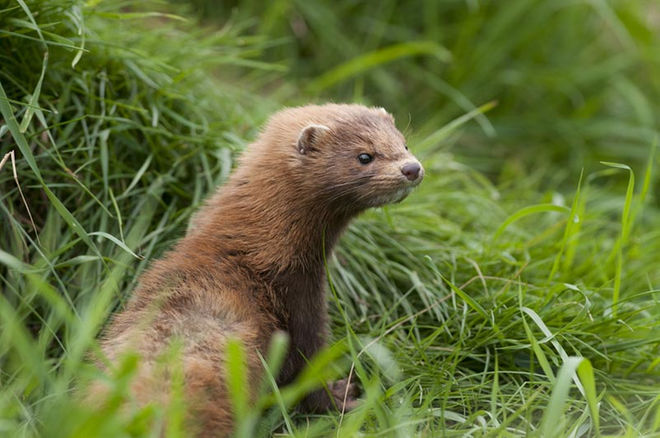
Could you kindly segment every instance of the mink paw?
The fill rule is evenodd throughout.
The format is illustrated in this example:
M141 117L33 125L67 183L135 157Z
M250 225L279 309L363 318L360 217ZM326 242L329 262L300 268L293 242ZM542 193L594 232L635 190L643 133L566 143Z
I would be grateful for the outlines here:
M348 377L337 381L331 382L327 385L329 390L334 399L335 405L338 410L342 412L349 411L355 408L359 405L359 401L357 398L359 391L355 382L349 382Z
M326 412L330 410L338 410L342 413L353 409L359 405L359 401L357 397L359 391L356 384L352 382L349 383L348 379L342 379L340 380L328 383L327 388L322 388L311 393L302 401L301 406L304 411L311 413L319 413Z

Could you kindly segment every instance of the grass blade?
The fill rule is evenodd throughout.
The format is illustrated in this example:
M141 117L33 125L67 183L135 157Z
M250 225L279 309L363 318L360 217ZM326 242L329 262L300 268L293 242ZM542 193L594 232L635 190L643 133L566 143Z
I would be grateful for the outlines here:
M357 75L362 74L375 67L388 63L401 58L422 55L431 56L442 61L447 62L451 57L450 52L436 43L429 41L412 41L393 45L367 53L354 58L347 62L338 66L322 75L309 84L307 88L312 93L317 93L347 79Z

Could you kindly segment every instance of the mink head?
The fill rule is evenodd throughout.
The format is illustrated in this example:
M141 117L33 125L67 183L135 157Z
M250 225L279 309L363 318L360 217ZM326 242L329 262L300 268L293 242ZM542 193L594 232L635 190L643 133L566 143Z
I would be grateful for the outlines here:
M309 106L287 109L278 113L272 117L260 138L244 158L255 162L248 157L258 154L262 159L258 161L265 168L252 170L250 174L260 173L274 179L284 178L292 189L302 197L313 199L315 203L356 212L368 208L401 201L422 181L424 171L420 163L408 150L405 139L395 126L393 117L382 108L370 108L360 105L328 104L321 106ZM274 175L271 169L279 169L278 175ZM271 180L274 185L279 181Z
M382 108L368 108L356 105L333 105L327 115L327 120L311 123L301 129L295 147L298 157L296 169L308 183L317 185L318 193L341 206L351 206L361 209L402 201L414 187L420 183L423 177L424 171L420 163L408 150L405 139L395 126L393 117Z

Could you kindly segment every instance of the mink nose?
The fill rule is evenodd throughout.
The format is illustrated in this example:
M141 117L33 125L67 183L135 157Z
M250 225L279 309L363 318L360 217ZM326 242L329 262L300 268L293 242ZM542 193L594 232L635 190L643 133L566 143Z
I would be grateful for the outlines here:
M416 180L419 176L421 169L420 164L416 162L412 162L404 165L401 169L401 171L405 176L408 180L412 181Z

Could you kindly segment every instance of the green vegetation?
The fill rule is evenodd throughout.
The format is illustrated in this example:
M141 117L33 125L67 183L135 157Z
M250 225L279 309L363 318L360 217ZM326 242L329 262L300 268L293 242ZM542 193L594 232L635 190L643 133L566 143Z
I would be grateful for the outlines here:
M240 149L251 140L267 115L282 106L315 101L357 101L389 108L428 172L425 181L404 203L366 213L349 229L330 265L333 344L291 387L275 389L267 378L259 404L249 409L245 396L241 345L232 345L228 369L242 437L265 436L275 432L300 436L660 436L660 246L657 155L660 90L660 9L654 0L534 1L465 1L377 2L280 0L269 3L246 1L225 9L208 0L180 3L64 0L0 2L0 159L11 151L0 172L0 436L156 437L165 424L168 436L181 436L182 407L176 396L168 406L124 407L136 358L129 357L106 379L113 386L113 402L100 413L77 401L75 387L100 374L88 359L99 356L95 341L108 317L128 298L138 275L184 233L188 218L207 193L226 178ZM349 374L361 384L364 404L353 413L304 416L289 406L318 380ZM281 339L264 360L275 369L283 347Z

